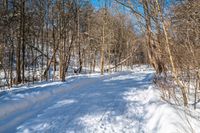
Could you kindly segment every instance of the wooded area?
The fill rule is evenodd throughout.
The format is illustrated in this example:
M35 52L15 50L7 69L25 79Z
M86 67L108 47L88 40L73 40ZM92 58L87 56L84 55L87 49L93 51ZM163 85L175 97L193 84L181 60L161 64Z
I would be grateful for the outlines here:
M76 0L0 0L0 70L1 74L0 81L0 86L7 86L11 87L15 84L47 80L58 80L65 81L68 71L74 71L74 73L82 73L87 67L90 73L94 73L96 68L99 68L102 75L106 71L118 70L122 66L130 67L136 64L149 64L155 69L156 73L154 82L162 89L164 99L177 99L177 88L181 93L182 102L184 106L188 106L189 94L193 94L194 104L194 108L200 97L200 15L200 0L182 0L178 1L164 0L100 0L101 7L97 9L90 1Z
M132 27L130 18L119 12L114 14L105 5L101 10L96 11L89 1L69 0L56 1L52 0L39 1L13 0L14 1L4 0L1 4L1 69L5 70L5 78L8 80L7 85L12 86L12 84L18 84L33 81L54 79L58 78L56 72L58 69L59 73L59 79L64 81L70 64L74 67L76 73L81 73L83 66L90 68L90 72L94 71L97 65L101 67L101 73L104 74L105 65L118 63L130 53L135 41L135 35ZM129 63L130 66L133 63Z

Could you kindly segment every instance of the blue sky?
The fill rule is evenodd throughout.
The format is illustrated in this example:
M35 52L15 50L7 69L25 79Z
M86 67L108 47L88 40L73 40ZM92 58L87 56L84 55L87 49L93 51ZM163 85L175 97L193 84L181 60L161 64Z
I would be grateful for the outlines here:
M106 1L107 5L108 6L109 6L111 2L112 1L114 0L90 0L93 6L98 9L99 8L105 5L104 4Z
M99 0L91 0L91 1L93 5L97 5Z
M95 8L99 8L100 6L100 1L102 0L90 0L92 4Z

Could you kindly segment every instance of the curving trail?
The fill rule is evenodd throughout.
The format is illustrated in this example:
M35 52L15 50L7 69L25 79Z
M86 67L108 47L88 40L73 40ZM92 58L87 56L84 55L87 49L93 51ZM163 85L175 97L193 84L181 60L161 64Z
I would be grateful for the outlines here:
M169 114L160 116L165 108L166 104L160 100L158 92L152 88L152 84L153 70L147 70L135 69L137 70L110 74L112 75L98 76L100 75L74 77L70 78L64 83L59 82L42 84L35 87L30 87L27 89L18 89L0 97L0 106L1 110L0 115L0 132L2 133L7 132L32 133L34 132L41 133L158 133L164 133L166 130L167 123L159 120ZM170 124L167 125L170 129ZM161 113L158 112L159 109Z

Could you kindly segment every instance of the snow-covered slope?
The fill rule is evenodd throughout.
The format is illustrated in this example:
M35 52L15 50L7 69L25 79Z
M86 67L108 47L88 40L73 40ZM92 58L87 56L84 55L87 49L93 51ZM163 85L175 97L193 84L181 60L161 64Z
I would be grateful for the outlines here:
M199 131L198 123L199 121L187 115L187 117L182 109L166 103L160 99L160 93L152 84L153 71L150 69L142 67L143 68L137 68L132 71L114 73L110 75L100 76L101 75L81 76L71 77L64 83L58 82L46 83L24 89L23 87L16 90L5 93L1 92L0 99L0 133L6 132L11 133L11 132L28 133L36 132L41 133L180 133L188 133L192 132L192 128L197 133ZM188 123L188 119L193 123Z

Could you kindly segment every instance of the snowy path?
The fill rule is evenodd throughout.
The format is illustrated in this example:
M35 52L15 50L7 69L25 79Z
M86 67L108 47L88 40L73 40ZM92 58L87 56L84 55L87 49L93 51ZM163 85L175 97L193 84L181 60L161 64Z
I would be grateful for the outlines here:
M170 131L165 130L167 123L162 123L160 120L161 118L162 108L167 105L160 101L159 96L151 87L151 80L153 75L153 71L139 71L133 72L126 72L113 74L110 76L102 76L82 77L72 78L72 81L65 83L53 83L50 85L42 87L41 86L18 91L14 91L9 94L4 95L0 97L0 106L1 110L0 115L0 132L19 132L30 133L34 132L43 133L115 133L162 133ZM166 113L163 117L168 117L170 113ZM160 109L161 113L158 113ZM156 117L154 113L157 113ZM169 125L167 128L171 128Z

